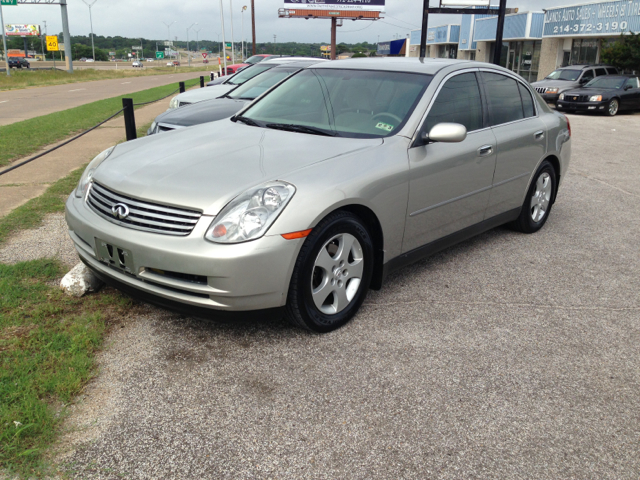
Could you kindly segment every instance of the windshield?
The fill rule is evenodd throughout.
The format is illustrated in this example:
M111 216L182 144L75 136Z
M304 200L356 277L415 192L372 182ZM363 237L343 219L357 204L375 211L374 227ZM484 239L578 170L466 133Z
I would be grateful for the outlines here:
M573 69L560 69L554 71L546 77L546 79L574 81L578 79L580 75L581 71Z
M619 89L623 86L625 79L623 78L617 78L597 77L586 84L584 88L596 87L594 88L615 89Z
M256 64L259 63L269 57L254 55L256 56L249 57L244 63L252 64Z
M306 69L292 76L268 95L247 110L239 119L263 127L353 138L379 138L394 134L402 127L432 79L431 75L397 72L327 69Z
M252 100L256 98L280 81L282 80L298 69L273 68L249 80L225 96L235 99L243 99Z
M275 65L265 65L263 66L254 66L248 67L241 71L224 83L234 85L241 85L248 80L273 67Z

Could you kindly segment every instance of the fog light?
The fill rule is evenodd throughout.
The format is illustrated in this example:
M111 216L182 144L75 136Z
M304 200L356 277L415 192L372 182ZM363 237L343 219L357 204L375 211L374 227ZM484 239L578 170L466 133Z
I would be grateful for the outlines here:
M594 106L589 106L588 109L591 110L596 109L596 107Z

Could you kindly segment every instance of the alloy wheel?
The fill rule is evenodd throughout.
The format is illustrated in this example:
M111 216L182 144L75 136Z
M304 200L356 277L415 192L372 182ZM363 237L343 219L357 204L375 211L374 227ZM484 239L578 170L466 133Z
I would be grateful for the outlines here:
M530 209L532 220L537 223L541 221L546 214L550 204L552 189L552 182L549 173L545 172L537 178L535 191L531 199Z
M613 99L609 104L608 109L609 115L613 116L617 113L619 108L619 104L617 100L615 99Z

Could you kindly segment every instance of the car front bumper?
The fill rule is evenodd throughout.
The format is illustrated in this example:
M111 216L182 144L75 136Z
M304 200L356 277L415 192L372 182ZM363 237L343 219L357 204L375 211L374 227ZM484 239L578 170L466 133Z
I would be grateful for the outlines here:
M212 243L204 239L204 235L214 217L202 215L191 234L177 237L135 230L113 224L95 213L79 198L72 193L66 203L65 215L71 238L82 261L99 274L127 287L158 299L157 304L177 303L202 309L233 311L262 310L284 306L294 264L304 239L286 240L280 235L265 236L254 241L228 245ZM105 254L108 245L115 251L122 251L126 258L123 264L119 262L117 252L111 260Z
M539 95L548 103L555 104L557 101L559 97L559 93L544 93Z
M607 107L607 102L569 102L562 100L564 101L558 101L556 106L558 111L565 111L570 112L574 111L599 112L604 111Z

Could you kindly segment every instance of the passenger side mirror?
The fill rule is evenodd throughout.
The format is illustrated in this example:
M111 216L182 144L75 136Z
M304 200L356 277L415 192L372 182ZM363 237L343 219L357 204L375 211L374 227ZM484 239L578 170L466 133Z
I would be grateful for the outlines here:
M625 91L630 89L634 87L630 84L626 84L628 85L625 85L624 89Z
M460 124L454 123L439 123L430 130L428 134L425 132L422 133L422 139L425 143L430 142L457 143L466 140L467 132L466 127Z
M584 77L579 80L579 82L582 86L583 85L587 83L592 79L590 78L584 78Z

